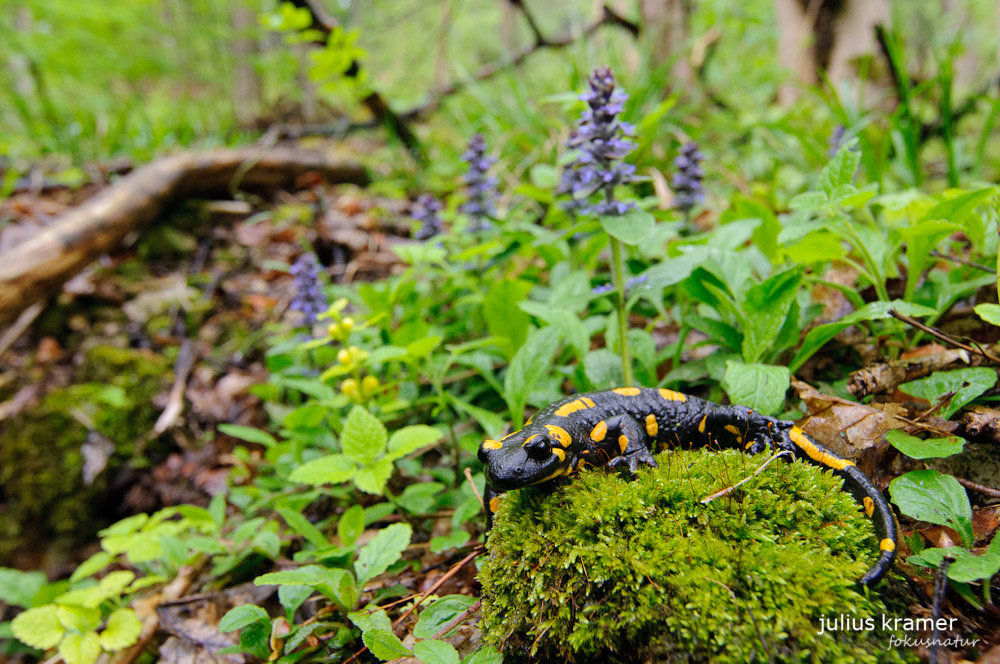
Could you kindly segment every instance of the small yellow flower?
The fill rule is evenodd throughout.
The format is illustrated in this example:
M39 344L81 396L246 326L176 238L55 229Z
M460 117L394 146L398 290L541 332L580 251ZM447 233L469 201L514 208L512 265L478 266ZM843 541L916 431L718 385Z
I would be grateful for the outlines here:
M380 383L377 377L373 375L367 375L362 379L361 388L362 394L367 398L373 395L379 387Z
M337 323L331 323L328 327L328 334L332 337L339 337L341 328Z
M360 396L358 384L354 378L348 378L343 381L341 385L341 392L353 400L358 400Z
M337 355L337 359L340 364L347 366L351 364L354 358L353 354L350 350L346 349L341 349Z
M341 322L341 326L345 334L345 335L350 333L354 326L354 322L353 318L349 317L345 317Z

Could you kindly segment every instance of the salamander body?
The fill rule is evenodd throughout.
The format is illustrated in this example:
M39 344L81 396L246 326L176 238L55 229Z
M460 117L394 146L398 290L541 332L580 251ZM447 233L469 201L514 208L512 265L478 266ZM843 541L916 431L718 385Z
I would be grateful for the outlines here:
M831 452L804 433L795 423L765 416L743 406L724 406L666 389L627 387L570 396L537 412L524 427L499 441L485 440L478 451L486 473L487 531L492 525L492 516L498 506L500 493L525 486L541 484L575 472L586 465L603 466L635 474L640 465L657 466L650 449L689 447L737 448L753 455L768 449L791 452L794 457L829 470L844 480L844 490L849 491L872 521L879 538L880 559L858 582L866 586L876 583L890 568L896 556L898 534L892 511L879 490L855 464Z

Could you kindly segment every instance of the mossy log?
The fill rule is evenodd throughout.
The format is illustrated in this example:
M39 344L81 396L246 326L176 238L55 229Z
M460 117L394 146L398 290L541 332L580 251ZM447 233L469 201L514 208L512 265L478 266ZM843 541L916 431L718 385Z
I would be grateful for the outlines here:
M856 582L877 556L878 546L870 525L836 477L803 463L772 463L761 475L705 506L700 500L753 474L767 456L748 457L731 450L720 453L677 451L658 455L659 469L642 469L637 480L628 483L615 474L592 471L552 489L520 489L502 500L487 546L490 557L481 570L484 640L504 651L507 662L698 662L907 661L912 653L886 649L890 632L881 628L881 615L907 616L891 578L867 593ZM824 631L821 620L832 620L843 614L875 620L871 630Z
M166 207L180 199L192 196L220 196L237 189L259 189L290 186L303 173L315 171L331 183L367 184L368 177L364 168L357 164L334 161L321 153L288 149L246 149L190 152L164 157L138 169L59 218L55 223L28 240L0 254L0 325L10 322L31 304L56 292L62 284L119 242L128 234L155 219Z

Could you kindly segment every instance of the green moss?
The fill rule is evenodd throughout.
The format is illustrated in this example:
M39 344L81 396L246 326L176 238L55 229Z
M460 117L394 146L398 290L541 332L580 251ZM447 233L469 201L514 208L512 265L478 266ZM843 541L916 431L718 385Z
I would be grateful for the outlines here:
M613 473L589 472L549 492L536 489L519 490L503 500L489 542L489 558L480 574L483 590L483 627L487 641L507 652L511 660L595 662L613 661L774 662L857 662L898 661L902 656L898 650L885 653L889 634L877 631L820 633L820 620L844 614L880 620L887 607L875 592L866 596L855 582L875 559L878 546L870 525L834 476L802 463L773 463L762 474L728 495L703 506L699 500L750 475L762 461L730 451L724 453L680 452L660 454L658 470L643 470L636 481L626 482Z
M152 398L170 385L170 368L163 357L144 351L99 346L89 351L79 373L79 379L87 382L49 392L37 407L9 421L0 436L0 566L15 552L38 541L56 541L56 547L65 549L87 539L116 515L105 510L109 487L124 467L140 465L146 460L137 456L136 442L145 439L158 415ZM82 477L84 460L81 448L93 436L105 437L114 447L106 467L89 486Z

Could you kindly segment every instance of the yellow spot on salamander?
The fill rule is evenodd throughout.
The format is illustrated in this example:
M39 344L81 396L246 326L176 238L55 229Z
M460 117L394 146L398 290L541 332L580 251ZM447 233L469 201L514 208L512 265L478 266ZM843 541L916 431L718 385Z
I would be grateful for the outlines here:
M526 446L529 443L535 438L540 436L542 434L534 434L530 436L522 443L522 447Z
M550 437L555 440L564 448L568 448L572 444L572 439L569 433L564 429L555 425L544 425Z
M880 550L885 551L895 551L895 544L893 540L887 538L881 540L879 546Z
M534 485L541 484L548 481L560 476L566 472L568 468L559 467L551 474L531 484Z
M622 388L616 388L612 390L615 393L624 396L637 396L641 394L641 390L636 387L624 387Z
M586 408L591 408L595 407L595 403L588 397L584 397L581 399Z
M485 440L482 445L484 449L495 450L502 448L502 443L495 440Z
M629 439L624 435L620 435L618 439L619 446L622 454L624 454L627 448L629 443Z
M489 502L489 508L492 513L496 513L498 511L500 503L500 499L498 496L494 496Z
M703 419L699 422L698 429L699 433L704 433L706 428L707 416L706 416L702 418Z
M652 414L647 415L645 423L647 434L651 437L655 437L658 432L658 424L655 415L651 413Z
M594 442L602 442L607 434L607 427L606 423L602 420L593 428L590 434L591 438Z
M560 462L565 462L565 452L563 449L556 447L552 447L551 452L559 458Z
M838 470L842 470L847 467L857 465L852 462L838 457L826 451L822 450L815 444L808 439L803 431L798 427L792 427L789 431L789 437L793 443L801 449L812 459L830 468Z
M741 431L735 426L730 424L729 425L725 425L724 429L730 433L734 435L739 436Z
M556 410L554 414L561 417L567 417L573 413L588 408L594 407L594 402L588 398L584 398L580 399L577 399L562 405Z
M662 388L658 390L660 394L663 399L673 401L686 402L687 398L687 395L671 390Z
M874 502L871 498L866 496L863 499L864 510L867 516L867 517L871 518L873 514L874 508Z

